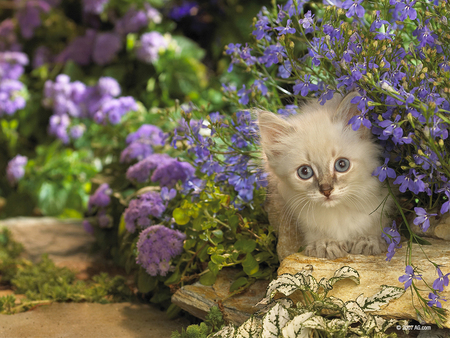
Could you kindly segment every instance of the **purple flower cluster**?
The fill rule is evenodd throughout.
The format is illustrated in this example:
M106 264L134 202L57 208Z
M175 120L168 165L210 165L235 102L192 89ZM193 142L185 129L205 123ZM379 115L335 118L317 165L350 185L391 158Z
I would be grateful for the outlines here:
M120 161L128 163L134 159L141 160L147 157L153 153L153 146L164 146L167 136L159 127L152 125L148 124L144 124L135 132L128 135L126 139L127 147L122 151Z
M84 10L85 12L95 14L101 14L103 11L106 5L108 4L109 0L83 0Z
M170 18L176 21L180 21L184 17L197 14L199 10L199 6L197 2L195 1L183 1L181 5L177 6L175 6L170 10L169 15Z
M137 32L148 25L150 21L151 22L160 23L162 19L161 14L147 3L144 4L145 7L144 10L138 10L134 8L130 8L126 14L115 22L115 32L123 36L129 33L133 33Z
M100 78L96 86L89 87L78 81L70 82L70 78L64 74L58 75L55 82L48 80L45 84L43 105L48 108L52 108L54 113L50 118L49 127L49 133L60 139L65 143L69 143L70 137L77 138L81 136L85 127L81 125L75 126L68 133L68 128L71 123L71 118L89 118L100 124L106 124L108 120L112 124L118 124L123 116L129 111L136 110L138 106L132 97L117 97L121 92L120 87L115 79L108 77Z
M19 180L24 176L25 172L24 167L27 163L29 159L25 156L17 155L12 159L10 160L7 166L6 173L7 178L11 185L15 185L17 182Z
M39 0L29 1L25 1L15 0L15 2L19 4L19 7L16 16L21 31L21 35L26 39L33 38L35 29L41 26L41 13L47 13L51 9L51 5L47 1Z
M239 207L243 202L248 203L252 202L253 198L254 190L267 185L266 176L251 160L250 156L241 151L257 143L258 128L256 122L248 111L238 111L231 121L231 127L223 122L226 117L216 113L211 113L209 117L211 122L209 129L206 121L182 120L180 124L180 128L176 131L172 141L172 146L176 147L176 142L180 140L185 140L190 147L188 152L194 156L194 162L201 172L209 176L215 174L214 179L218 186L222 189L232 188L237 194L237 198L234 202ZM225 152L223 161L220 161L211 150L216 146L215 136L219 133L224 133L228 129L228 133L223 138L229 138L230 142Z
M137 264L141 265L147 272L150 276L155 276L159 275L164 276L169 272L171 259L179 255L183 252L183 241L187 238L185 234L177 230L173 230L162 225L154 225L147 228L140 233L137 245L138 254L136 260Z
M187 162L182 162L165 154L151 154L136 164L128 168L126 175L127 179L141 183L145 182L150 178L153 183L154 182L159 182L160 186L170 188L174 187L177 182L180 181L184 183L189 179L194 177L195 171L194 167ZM152 173L151 177L150 177L151 171Z
M140 46L137 48L136 53L137 58L142 61L148 63L152 63L158 60L160 52L166 50L169 44L165 37L158 32L154 31L155 32L151 32L143 34L140 39Z
M144 229L151 225L150 215L156 218L160 218L165 210L166 207L160 194L156 192L152 191L138 196L136 199L131 200L127 209L125 209L124 216L126 228L130 233L134 233L136 229L136 225Z
M24 54L20 52L14 52L8 51L6 52L0 52L0 117L4 114L11 115L15 113L16 111L24 108L26 104L25 98L21 94L25 87L23 83L18 80L24 71L24 66L28 64L28 57Z
M112 193L112 191L107 183L102 183L96 190L93 195L90 196L88 203L88 210L91 211L93 207L101 208L105 208L109 205L111 201L110 196Z

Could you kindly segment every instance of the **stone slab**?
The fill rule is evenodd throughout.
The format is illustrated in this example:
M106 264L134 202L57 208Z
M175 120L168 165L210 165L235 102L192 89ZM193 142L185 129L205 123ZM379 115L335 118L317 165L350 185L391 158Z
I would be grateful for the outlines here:
M211 307L220 303L223 305L222 310L224 317L227 321L236 325L240 325L252 314L260 309L254 306L263 298L269 281L260 280L255 283L245 292L229 298L229 288L234 281L233 277L239 271L232 269L223 269L219 274L214 286L205 286L198 283L191 285L184 286L172 296L172 302L193 315L204 320L206 315Z
M361 293L368 297L380 291L380 284L403 287L403 283L398 281L399 276L405 275L405 264L406 244L403 244L403 248L398 250L390 262L385 261L385 255L371 256L353 255L333 260L305 256L300 253L289 256L281 263L278 274L288 273L294 274L309 265L313 266L313 276L318 280L324 277L329 279L337 269L343 266L350 266L358 271L360 275L360 286L349 280L340 280L328 294L346 301L355 300ZM441 270L445 274L450 272L450 246L448 241L429 239L430 245L424 245L421 250L417 244L413 244L412 261L425 279L430 286L438 276L434 267L429 260L441 266ZM411 293L408 291L398 299L391 302L377 314L393 318L418 320L413 304ZM424 291L420 294L427 300L429 292L423 281L415 280L416 286ZM450 287L445 287L441 296L448 300L450 299ZM450 301L441 303L446 310L450 311ZM449 316L443 326L450 328L450 318ZM432 324L432 318L423 318L427 323ZM416 295L414 304L420 308Z
M170 337L173 331L180 331L189 325L189 321L183 317L173 320L168 319L165 313L157 308L143 304L122 303L108 304L80 303L52 303L54 304L39 307L32 311L11 315L0 315L0 337L5 338L81 338L96 338L103 337L138 338L150 337L161 338Z

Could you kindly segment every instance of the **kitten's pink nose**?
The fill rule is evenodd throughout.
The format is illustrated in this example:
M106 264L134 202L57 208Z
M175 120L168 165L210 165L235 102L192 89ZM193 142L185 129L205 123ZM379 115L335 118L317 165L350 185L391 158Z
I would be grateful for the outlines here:
M333 189L334 188L327 184L324 184L319 186L319 189L322 194L328 198L330 196Z

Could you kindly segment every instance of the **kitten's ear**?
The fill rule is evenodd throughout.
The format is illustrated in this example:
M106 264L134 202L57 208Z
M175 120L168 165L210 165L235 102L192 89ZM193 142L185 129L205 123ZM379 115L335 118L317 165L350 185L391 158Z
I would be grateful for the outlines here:
M352 117L361 113L357 108L357 104L351 103L352 99L358 96L362 96L358 92L354 91L345 96L340 103L333 118L336 120L344 121L347 127L345 128L352 128L348 123ZM356 131L360 134L361 138L369 138L371 134L369 129L363 126L362 126Z
M281 139L286 135L293 131L293 127L285 120L270 112L261 110L257 111L258 119L258 125L260 130L261 142L264 151L269 158L273 156L277 156L281 151Z

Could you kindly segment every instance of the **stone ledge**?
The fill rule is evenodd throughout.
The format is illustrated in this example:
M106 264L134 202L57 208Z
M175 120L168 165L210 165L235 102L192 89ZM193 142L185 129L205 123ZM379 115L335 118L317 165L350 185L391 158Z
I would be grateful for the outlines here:
M403 283L398 281L398 277L405 274L405 264L406 244L397 252L390 262L385 261L385 255L373 256L351 255L346 257L333 260L305 256L299 253L286 257L281 264L277 275L285 273L294 274L309 265L313 266L313 276L318 280L324 277L329 279L337 269L343 266L350 266L358 271L360 275L360 286L349 280L341 280L328 294L344 301L355 300L361 293L367 297L371 296L380 290L380 284L403 287ZM450 247L449 242L435 239L427 239L432 245L422 246L423 253L415 243L412 252L412 261L421 271L422 277L431 285L438 276L434 267L427 258L439 265L444 274L450 272ZM413 306L411 292L408 291L398 299L391 302L383 310L373 313L392 318L418 320ZM447 286L441 294L448 302L441 302L444 309L450 311L450 290ZM416 287L428 290L423 281L415 281ZM450 328L450 320L449 316L443 326ZM425 291L420 294L427 300L429 291ZM430 318L423 318L429 325L434 323ZM415 303L420 310L420 306L415 296Z

